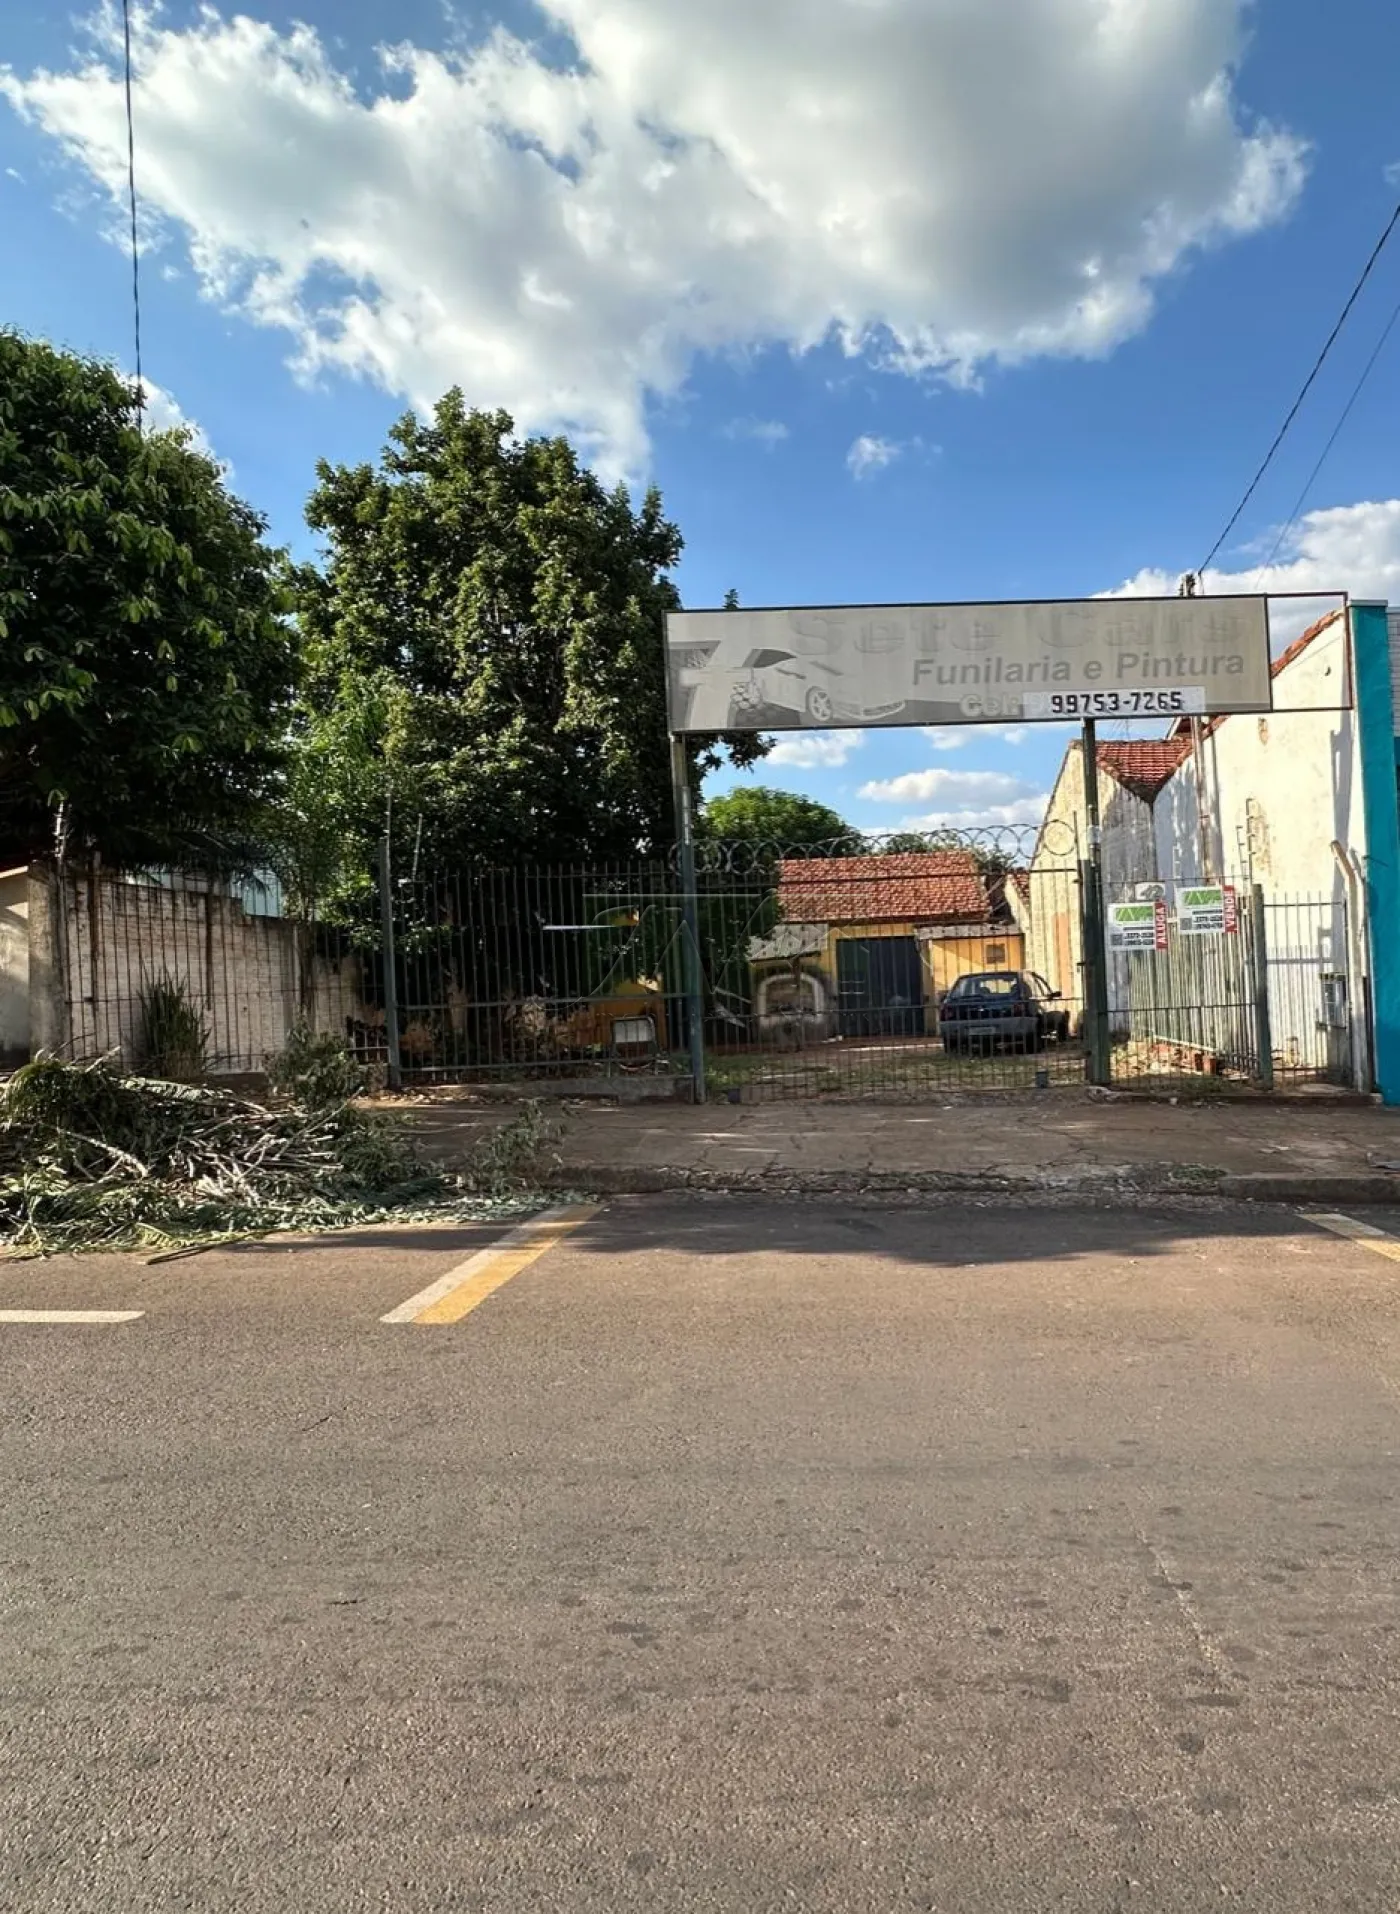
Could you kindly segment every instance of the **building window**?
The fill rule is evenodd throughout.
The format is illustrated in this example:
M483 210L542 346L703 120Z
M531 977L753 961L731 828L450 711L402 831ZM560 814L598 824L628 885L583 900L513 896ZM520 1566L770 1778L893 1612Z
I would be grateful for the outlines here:
M985 950L985 961L988 966L1003 966L1006 962L1006 946L1002 944L989 944Z

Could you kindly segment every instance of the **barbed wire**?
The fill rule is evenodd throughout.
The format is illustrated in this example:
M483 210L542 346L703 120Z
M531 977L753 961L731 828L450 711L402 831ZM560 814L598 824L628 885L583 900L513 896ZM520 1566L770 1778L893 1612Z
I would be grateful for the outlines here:
M891 868L896 859L907 866L902 875L912 880L938 873L915 868L915 860L939 859L955 865L970 858L982 871L1025 869L1035 856L1037 847L1055 859L1076 853L1078 841L1073 823L1050 818L1038 824L943 828L927 834L926 844L915 847L908 831L852 833L824 841L794 844L775 839L699 838L694 847L697 871L738 875L768 873L778 864L829 862L832 882L900 881L901 872ZM862 861L879 859L886 869L862 873ZM667 862L679 862L680 846L668 850Z

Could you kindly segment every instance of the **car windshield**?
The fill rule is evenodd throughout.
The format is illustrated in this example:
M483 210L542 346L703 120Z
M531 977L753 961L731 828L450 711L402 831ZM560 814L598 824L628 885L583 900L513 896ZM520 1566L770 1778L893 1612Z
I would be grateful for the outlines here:
M950 993L950 998L959 999L974 997L1001 998L1014 996L1020 980L1017 973L989 973L987 974L965 976L957 980Z

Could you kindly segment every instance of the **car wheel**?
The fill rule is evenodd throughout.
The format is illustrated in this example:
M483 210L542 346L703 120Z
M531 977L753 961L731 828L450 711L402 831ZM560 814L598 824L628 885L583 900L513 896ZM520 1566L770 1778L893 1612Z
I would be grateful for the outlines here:
M815 724L824 725L833 722L835 715L835 707L830 694L821 686L813 686L807 693L805 703L806 716Z

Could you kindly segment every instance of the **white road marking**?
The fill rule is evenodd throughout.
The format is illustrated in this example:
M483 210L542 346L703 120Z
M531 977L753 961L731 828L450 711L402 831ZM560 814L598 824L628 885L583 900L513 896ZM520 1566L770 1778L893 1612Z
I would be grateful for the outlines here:
M1301 1212L1304 1220L1322 1229L1356 1242L1362 1247L1391 1260L1400 1261L1400 1241L1390 1233L1372 1224L1358 1220L1341 1213Z
M70 1310L10 1309L0 1311L0 1324L110 1324L130 1322L141 1318L145 1312L141 1310Z
M518 1225L380 1318L383 1324L411 1324L474 1279L480 1279L485 1296L498 1273L504 1281L508 1270L511 1274L542 1253L561 1237L597 1212L595 1205L555 1206Z

